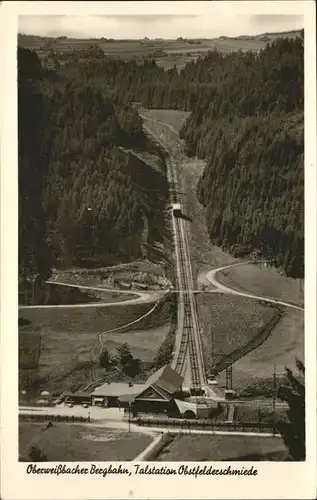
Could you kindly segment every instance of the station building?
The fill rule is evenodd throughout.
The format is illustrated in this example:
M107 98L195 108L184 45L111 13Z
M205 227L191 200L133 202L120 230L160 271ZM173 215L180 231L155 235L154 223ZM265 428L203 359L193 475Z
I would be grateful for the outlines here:
M167 365L157 371L149 377L145 384L107 383L102 385L95 389L91 395L93 405L99 405L107 407L113 407L130 408L134 414L145 413L164 414L170 416L179 416L179 411L174 399L182 396L182 389L183 377Z
M147 386L144 384L122 383L112 383L108 382L110 383L105 383L98 387L92 392L91 397L92 401L92 405L107 407L120 407L119 398L123 396L129 397L135 396L140 392L144 390Z
M129 412L133 416L145 416L149 414L153 415L176 418L208 418L214 410L214 404L204 402L198 398L188 398L182 387L184 381L183 377L168 365L165 365L150 376L146 382L142 384L129 382L130 383L105 383L94 389L91 393L85 392L69 393L65 394L65 402L71 402L74 404L86 404L108 408L114 407L121 408Z

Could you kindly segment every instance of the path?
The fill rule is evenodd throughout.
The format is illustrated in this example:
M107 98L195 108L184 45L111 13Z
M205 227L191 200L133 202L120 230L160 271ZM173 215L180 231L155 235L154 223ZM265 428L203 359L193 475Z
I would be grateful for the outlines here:
M131 326L137 323L151 314L152 314L158 305L159 304L159 300L157 300L154 306L148 311L147 312L131 322L130 322L126 324L106 331L100 333L99 336L99 341L101 349L102 351L103 347L103 336L104 336L115 331L122 331L122 330Z

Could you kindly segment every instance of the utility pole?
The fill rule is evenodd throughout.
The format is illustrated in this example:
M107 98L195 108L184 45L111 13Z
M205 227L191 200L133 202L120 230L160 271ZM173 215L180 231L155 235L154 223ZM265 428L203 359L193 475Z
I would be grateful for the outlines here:
M258 416L258 421L260 424L261 418L261 413L260 406L260 402L259 400L257 404Z
M128 431L130 434L131 430L131 403L129 400L128 406L129 410L128 417Z
M276 366L274 363L273 376L273 435L275 435L275 419L276 401L276 385L277 387L276 380Z
M232 380L232 365L230 365L226 370L226 386L227 390L232 390L232 385L233 387Z
M92 383L94 379L93 368L93 360L92 355L91 353L90 362L90 371L91 381Z

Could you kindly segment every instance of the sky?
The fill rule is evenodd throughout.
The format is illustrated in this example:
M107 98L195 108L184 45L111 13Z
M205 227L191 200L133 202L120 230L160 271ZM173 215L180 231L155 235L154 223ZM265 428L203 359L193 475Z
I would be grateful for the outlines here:
M255 35L267 32L277 32L302 29L304 24L303 16L297 15L243 15L239 16L235 13L228 13L215 16L210 14L202 15L171 15L87 16L42 15L36 16L27 15L19 16L19 33L53 37L64 36L80 38L98 38L103 37L117 39L163 38L174 39L178 37L189 38L214 38L221 36Z

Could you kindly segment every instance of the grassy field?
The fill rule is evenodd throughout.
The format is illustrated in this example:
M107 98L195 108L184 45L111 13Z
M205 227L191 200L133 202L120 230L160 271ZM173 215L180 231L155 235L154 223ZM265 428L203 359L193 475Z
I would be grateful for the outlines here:
M41 331L26 331L19 333L19 366L25 369L36 369L38 366L41 348Z
M133 356L148 362L152 361L156 353L169 331L170 325L168 324L161 327L149 329L129 331L127 332L115 332L104 336L103 341L103 345L108 349L110 353L115 354L119 344L128 343L131 348L131 352Z
M304 300L303 294L304 294L303 280L297 280L281 275L279 271L274 268L264 267L264 264L245 264L247 265L234 267L217 273L217 279L222 283L229 287L239 291L278 299L303 306Z
M303 361L304 359L304 314L300 311L292 310L288 310L285 315L276 326L267 340L255 350L249 353L238 361L233 366L233 372L234 388L244 388L250 385L251 381L255 384L261 379L272 377L274 366L275 364L277 373L281 374L285 372L285 366L296 370L295 363L296 356ZM219 379L220 384L225 381L225 375L223 372Z
M200 323L203 330L203 340L205 357L208 367L215 366L235 350L243 346L253 339L259 331L275 314L275 308L266 306L253 300L235 296L228 296L220 294L205 294L204 298L201 297L197 300Z
M92 303L102 302L107 303L111 302L111 303L124 301L133 298L133 296L122 293L120 291L116 292L99 291L75 288L73 287L63 286L50 283L47 283L42 286L40 291L36 295L34 304L32 300L32 289L29 290L27 300L26 299L24 290L19 290L19 305L70 305ZM72 283L70 282L65 280L65 283Z
M105 307L99 306L95 306L67 308L42 308L26 309L20 310L20 316L31 321L33 325L42 328L49 328L56 331L60 330L66 333L76 332L77 333L84 332L89 333L102 332L114 328L122 326L136 319L151 309L154 305L143 303L138 304L128 304L120 306L109 306Z
M257 461L264 460L285 460L287 454L287 450L281 438L277 437L232 436L204 435L177 435L172 442L164 448L157 461L182 461L185 459L188 461L226 461L253 460Z
M90 382L92 366L99 374L98 365L98 358L100 351L99 334L108 330L122 326L136 319L150 310L154 304L138 304L112 307L96 307L59 309L31 309L23 310L23 317L31 321L31 326L20 328L19 339L19 350L25 354L20 360L20 386L30 385L29 376L31 376L31 384L39 388L56 391L69 388L75 384ZM166 302L161 305L150 315L129 329L112 333L107 346L108 337L104 334L105 346L114 352L116 347L126 341L131 347L132 354L144 361L152 360L169 329L170 305ZM41 338L40 356L38 350L39 334ZM38 366L30 374L30 367ZM40 332L35 335L31 331Z
M286 409L278 407L273 412L273 402L270 406L262 405L260 404L258 408L257 405L251 405L249 406L245 405L241 405L236 407L235 416L235 421L241 423L249 423L253 422L258 423L258 422L265 423L270 423L274 420L276 422L282 418L285 419L286 417Z
M139 40L114 40L102 38L87 39L65 38L67 37L55 38L19 35L19 44L24 47L36 50L40 56L45 56L52 50L66 55L74 50L85 50L89 49L93 46L98 47L102 50L106 56L120 58L126 60L135 59L141 61L146 58L152 58L156 59L158 65L167 70L175 65L180 70L188 61L195 60L211 50L216 50L225 53L239 51L258 51L265 47L266 43L275 39L279 36L295 36L295 32L288 33L259 35L251 37L221 37L214 39L203 39L194 41L185 39L171 40L156 39L154 40L145 39Z
M27 457L30 446L37 446L49 461L90 461L94 462L99 461L121 461L134 459L151 441L151 437L147 435L139 433L129 433L118 429L109 429L73 424L54 423L49 429L45 430L45 424L24 422L19 422L19 454Z

